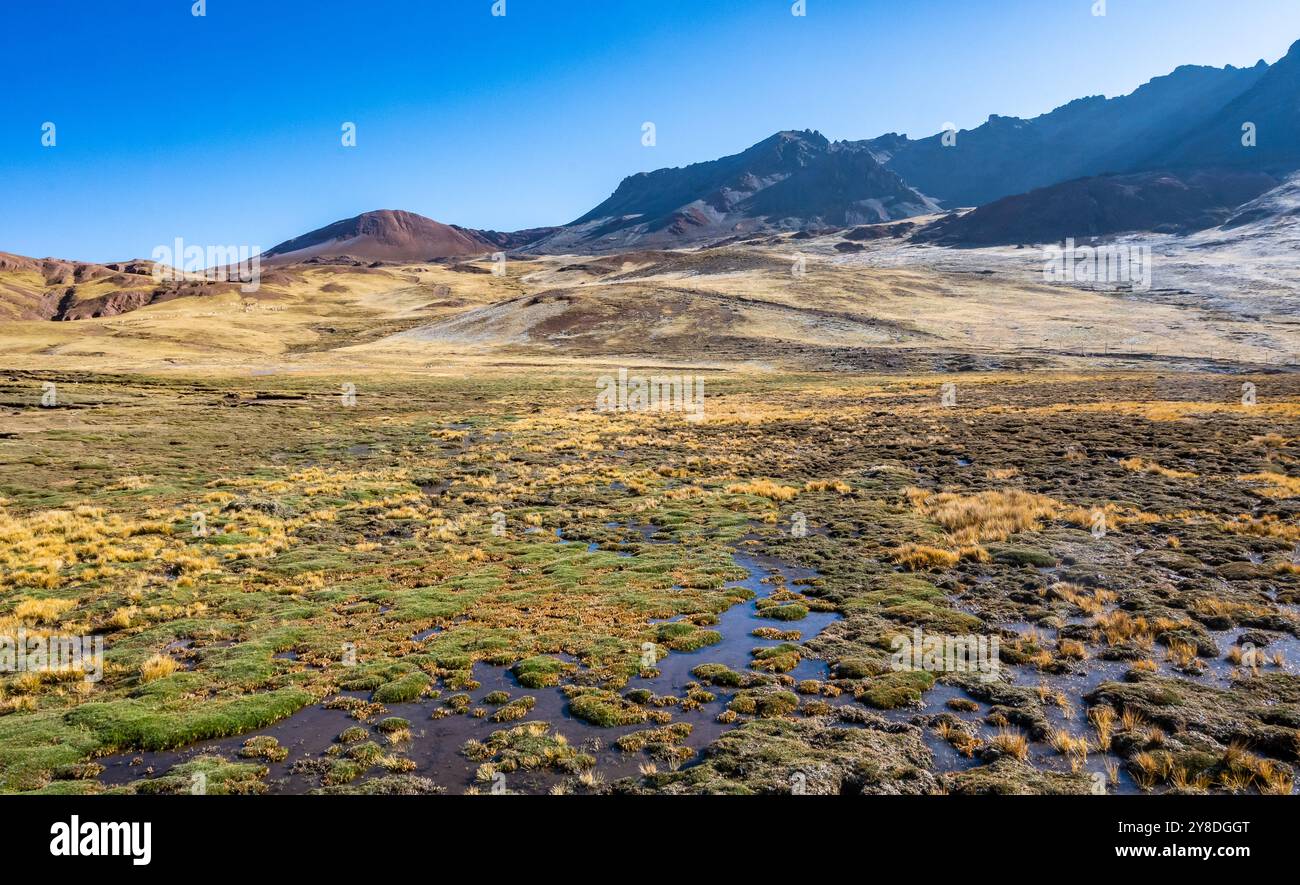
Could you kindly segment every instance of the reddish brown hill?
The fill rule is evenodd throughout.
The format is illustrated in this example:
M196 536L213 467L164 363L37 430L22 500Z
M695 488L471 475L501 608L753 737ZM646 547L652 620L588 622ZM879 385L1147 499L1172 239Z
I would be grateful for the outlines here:
M348 256L364 260L422 262L440 258L467 258L494 252L514 244L504 242L506 235L495 235L441 223L420 215L400 210L378 210L342 220L282 243L263 253L263 260L275 264L291 263L321 256Z

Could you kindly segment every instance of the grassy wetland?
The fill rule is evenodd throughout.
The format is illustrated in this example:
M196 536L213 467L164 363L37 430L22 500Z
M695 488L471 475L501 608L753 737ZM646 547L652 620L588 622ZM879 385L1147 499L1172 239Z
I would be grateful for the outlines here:
M490 370L447 373L389 370L256 374L147 371L113 374L20 366L0 372L0 615L6 632L102 638L103 678L58 671L7 673L0 682L0 790L51 793L190 793L199 773L207 793L1085 793L1110 792L1291 793L1300 749L1300 378L1290 373L1136 370L1124 366L902 374L705 368L706 414L593 411L595 370L559 363L543 371L501 363ZM996 662L984 670L896 666L898 636L995 636ZM40 405L45 384L57 385L57 406Z

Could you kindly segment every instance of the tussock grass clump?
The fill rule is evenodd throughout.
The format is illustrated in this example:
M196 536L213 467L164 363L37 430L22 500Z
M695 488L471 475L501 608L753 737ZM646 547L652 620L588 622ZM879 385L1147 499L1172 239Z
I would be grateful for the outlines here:
M710 684L721 687L739 687L744 681L743 675L721 664L712 663L699 665L691 670L691 675Z
M1197 648L1193 643L1177 640L1171 640L1166 647L1166 660L1179 669L1186 671L1200 671L1203 667L1199 659Z
M781 603L768 600L762 600L756 609L759 617L781 621L796 621L807 617L809 610L807 605L800 603Z
M934 727L936 734L964 756L971 758L983 745L983 741L962 723L951 721L951 717L945 719L941 719Z
M568 668L564 661L548 656L536 656L522 660L514 666L513 671L520 684L525 687L535 689L558 685L562 675Z
M1024 734L1017 730L1007 727L1002 727L988 742L1003 753L1023 762L1028 759L1029 751L1029 743Z
M275 762L283 761L289 754L288 749L280 745L277 739L272 736L255 736L245 741L238 753L241 758L257 758Z
M795 711L799 706L799 697L792 692L783 690L765 691L749 689L738 693L728 705L728 710L739 714L752 715L762 718L772 718L785 716Z
M45 599L25 599L16 605L13 616L29 624L41 624L50 625L58 623L64 613L75 606L76 602L66 599L49 598Z
M770 640L774 640L788 642L796 642L800 640L802 635L800 630L782 630L778 628L765 626L755 628L751 631L751 635L757 638Z
M1086 660L1088 656L1087 651L1083 643L1079 641L1071 639L1059 639L1057 647L1057 653L1061 658L1069 660L1081 661Z
M1079 771L1086 765L1089 749L1089 742L1086 737L1073 735L1065 729L1055 729L1048 736L1048 742L1057 753L1068 757L1072 771Z
M493 732L486 741L470 740L462 748L462 753L471 760L482 763L479 770L480 779L486 782L492 780L497 772L510 772L522 769L552 769L576 774L591 770L595 764L595 758L573 747L562 734L550 734L550 724L543 722L528 722L512 728Z
M569 709L573 716L600 727L611 727L644 723L647 719L664 718L669 714L656 711L648 711L612 692L596 688L568 687L565 692L569 697Z
M618 739L615 743L618 748L624 752L635 752L643 750L650 755L666 762L675 767L694 756L694 751L681 745L691 734L693 727L690 723L675 723L661 728L633 732Z
M899 547L892 554L894 561L902 565L910 571L925 571L952 568L960 561L960 554L943 549L921 544L909 543Z
M1116 718L1115 710L1111 707L1106 705L1098 705L1088 710L1088 718L1096 729L1098 747L1103 751L1109 751Z
M1294 477L1282 473L1268 472L1253 473L1237 477L1239 481L1262 484L1264 493L1270 497L1284 499L1300 497L1300 477Z
M1065 582L1058 582L1050 587L1048 591L1054 597L1067 601L1082 613L1089 615L1097 615L1107 606L1113 604L1118 596L1112 591L1100 588L1090 591L1073 583Z
M143 662L140 669L140 678L142 683L146 683L169 676L180 668L179 663L171 657L159 654L155 654Z
M922 694L933 687L935 680L933 673L923 670L905 670L888 672L872 678L865 688L856 694L856 698L861 702L880 709L894 709L903 707L920 705L922 701Z
M701 629L690 623L684 622L672 622L659 625L656 632L656 641L675 651L684 652L695 651L722 641L722 635L716 631Z
M268 772L267 767L255 764L232 762L218 755L203 755L171 768L165 776L133 782L129 787L133 793L147 795L184 795L193 793L196 783L203 783L203 792L207 795L254 795L266 792L266 785L262 780Z
M429 686L431 682L429 675L419 671L415 671L404 676L399 679L388 682L375 689L372 696L372 701L383 704L406 703L417 700Z
M792 501L799 493L799 489L791 486L784 486L765 479L742 483L732 483L725 488L728 493L750 495L766 498L778 502Z
M936 493L910 486L905 493L914 509L944 528L957 545L974 545L984 541L1002 541L1019 532L1039 530L1043 520L1053 517L1061 508L1059 502L1047 497L1015 489L1003 491L991 490L968 495L949 492Z
M804 490L812 492L823 491L833 491L841 495L849 495L852 491L852 487L841 480L810 480L804 484Z
M786 673L798 666L802 658L802 654L800 646L789 643L784 643L777 646L755 648L752 652L754 659L752 667L757 670L762 670L777 673Z
M491 720L495 722L504 722L522 719L533 709L537 700L531 696L521 696L502 706L491 715Z
M347 728L337 736L336 740L342 744L346 744L355 743L366 740L369 734L367 730L359 726L352 726Z

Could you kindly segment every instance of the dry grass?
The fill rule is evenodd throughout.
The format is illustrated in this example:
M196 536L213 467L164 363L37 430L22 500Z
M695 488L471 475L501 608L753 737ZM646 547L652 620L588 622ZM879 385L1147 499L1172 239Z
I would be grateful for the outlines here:
M990 740L990 744L1002 752L1022 762L1027 760L1029 755L1029 743L1024 734L1017 730L1007 727L1002 727Z
M932 570L950 568L956 565L960 559L960 554L927 545L915 544L905 544L897 549L893 555L894 560L911 571Z
M14 617L29 624L40 624L51 625L56 624L64 613L75 606L74 601L63 599L51 598L49 599L29 599L19 602L14 611Z
M1164 467L1154 462L1138 457L1133 457L1119 461L1120 465L1129 471L1155 474L1165 478L1178 479L1188 479L1197 477L1196 473L1188 471L1182 471Z
M1089 744L1086 737L1073 735L1063 729L1058 729L1051 732L1048 737L1049 743L1057 753L1068 757L1072 772L1080 771L1086 765L1089 749Z
M1135 617L1124 611L1119 610L1101 614L1094 617L1094 624L1099 629L1109 645L1114 646L1132 642L1143 648L1150 647L1157 636L1183 626L1180 622L1165 618L1148 619L1144 616Z
M943 527L956 545L973 545L986 541L1002 541L1019 532L1039 530L1043 520L1052 517L1060 510L1060 504L1052 499L1020 490L988 491L967 495L950 492L933 493L912 486L904 491L915 510Z
M1174 641L1169 643L1166 650L1166 661L1181 669L1188 670L1199 669L1200 665L1196 646L1190 643L1181 641Z
M159 654L155 654L149 658L141 665L140 672L141 682L146 683L169 676L180 668L179 663L171 657Z
M727 486L725 491L735 494L746 494L765 498L778 502L792 501L799 493L799 489L791 486L784 486L769 480L757 480L744 483L734 483Z
M1258 483L1263 485L1263 492L1270 497L1281 499L1300 497L1300 477L1289 476L1281 473L1270 473L1257 473L1239 476L1238 479L1243 482Z
M1109 706L1102 705L1091 708L1088 712L1088 717L1098 734L1097 742L1100 750L1109 752L1113 730L1116 720L1115 710Z
M1113 591L1098 588L1090 592L1084 588L1068 582L1061 582L1051 586L1050 593L1056 597L1068 602L1084 614L1095 615L1116 601L1117 596Z

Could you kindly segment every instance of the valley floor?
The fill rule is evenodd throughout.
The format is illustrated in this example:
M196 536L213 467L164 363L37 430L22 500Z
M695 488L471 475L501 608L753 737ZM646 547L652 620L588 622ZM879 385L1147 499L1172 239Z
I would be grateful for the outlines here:
M19 366L0 372L0 604L3 633L102 638L103 679L86 681L79 672L12 672L0 684L0 788L14 792L281 792L700 792L919 793L1161 791L1291 793L1300 743L1300 375L1259 370L1234 375L1107 369L893 374L704 371L703 419L676 413L596 411L599 369L560 364L543 371L502 367L445 377L399 371L316 374L99 373ZM899 659L899 637L984 650L968 661Z

